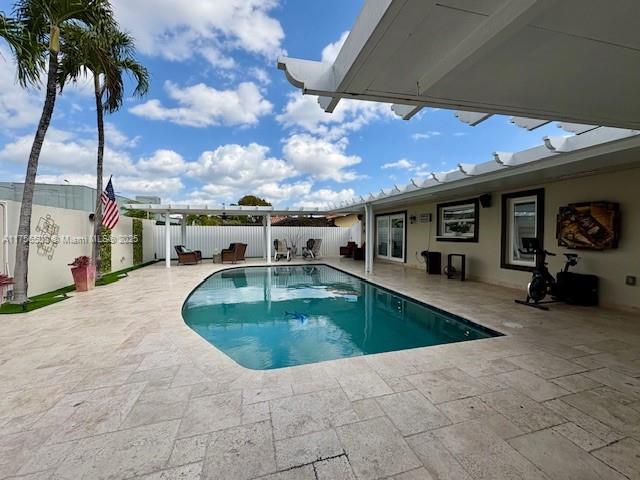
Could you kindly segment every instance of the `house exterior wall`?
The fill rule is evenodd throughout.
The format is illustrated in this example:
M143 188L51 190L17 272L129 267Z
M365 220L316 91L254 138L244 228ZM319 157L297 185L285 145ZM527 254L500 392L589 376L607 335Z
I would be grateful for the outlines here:
M334 222L337 227L348 228L352 227L354 225L359 222L358 215L356 214L349 214L349 215L334 217Z
M37 236L43 233L37 229L43 222L59 227L60 242L49 252L33 243L30 248L28 281L30 296L48 292L72 284L73 280L69 265L77 256L91 255L91 244L87 241L66 240L62 237L73 239L88 239L92 234L93 225L89 220L89 212L72 209L64 209L33 204L32 221L32 235ZM2 234L9 243L8 253L9 272L14 273L15 257L15 237L17 233L20 208L20 202L7 201L8 230ZM112 245L112 271L119 270L133 266L133 244L120 242ZM143 237L143 255L145 261L153 259L155 252L154 221L143 220L144 230ZM112 233L113 237L126 237L132 235L132 218L122 216Z
M640 309L640 286L627 286L624 279L628 275L640 276L640 168L563 180L539 185L531 185L515 190L492 192L492 207L480 208L479 227L479 238L477 243L437 241L437 204L441 202L413 204L402 208L407 210L407 217L429 212L434 216L430 224L418 223L407 225L407 267L425 268L419 252L427 250L442 252L444 265L448 253L461 253L467 255L467 270L469 278L489 283L524 289L531 276L529 272L501 268L501 195L514 191L545 188L544 244L546 249L558 255L549 259L549 268L552 273L559 271L564 264L562 253L570 251L558 245L555 237L558 208L571 203L598 201L619 202L621 211L621 236L618 248L604 251L579 250L579 264L573 271L598 275L600 282L600 301L603 306ZM382 210L376 210L376 214L400 210L397 206Z

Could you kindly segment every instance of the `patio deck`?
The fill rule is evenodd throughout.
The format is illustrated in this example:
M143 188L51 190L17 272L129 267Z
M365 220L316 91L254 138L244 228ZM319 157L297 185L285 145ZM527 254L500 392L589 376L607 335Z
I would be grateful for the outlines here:
M556 305L547 313L513 304L521 292L475 283L426 278L423 272L391 265L377 265L373 281L508 334L503 337L346 359L272 371L252 371L240 367L184 325L179 310L188 293L205 277L222 266L209 263L167 270L160 264L134 271L128 279L22 316L0 316L0 478L47 479L278 479L506 479L607 479L640 478L640 314ZM325 262L362 275L363 264L337 260Z

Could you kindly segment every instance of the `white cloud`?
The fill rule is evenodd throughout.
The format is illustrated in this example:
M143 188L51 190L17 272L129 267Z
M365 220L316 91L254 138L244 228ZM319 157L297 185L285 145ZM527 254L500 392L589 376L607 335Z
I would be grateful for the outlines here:
M112 173L115 188L118 193L125 195L133 195L143 193L155 193L162 196L175 193L184 187L179 175L186 170L186 164L180 155L172 151L158 150L150 158L143 158L134 164L129 150L136 145L139 138L130 138L109 121L105 125L106 141L104 159L104 171L105 181ZM96 168L97 144L95 133L88 130L68 131L49 128L40 156L38 182L45 183L66 183L89 186L95 188L96 180L95 172ZM33 139L32 135L28 134L17 138L0 149L0 163L26 164Z
M199 52L211 65L217 68L228 70L236 67L236 63L233 58L225 55L219 50L215 48L207 47L209 48L202 48Z
M325 63L333 63L337 57L349 34L349 31L345 31L337 41L329 44L323 49L321 57L321 61Z
M337 191L331 189L323 188L309 193L302 199L294 203L293 207L328 208L332 204L336 204L345 201L350 201L355 197L355 193L353 189L344 189Z
M152 179L142 178L135 176L126 176L114 175L113 182L117 195L130 196L134 196L137 194L153 194L162 196L170 195L185 187L179 178L170 178ZM38 175L37 179L39 183L56 184L63 184L67 183L75 185L83 185L88 187L95 188L96 184L96 176L91 174L60 173L62 174L48 174ZM105 176L104 181L106 182L109 177Z
M39 163L42 172L53 171L67 171L77 173L91 172L95 171L97 152L97 140L93 138L80 138L74 133L66 131L50 128L44 142ZM33 135L29 134L17 138L12 142L5 144L0 151L0 160L26 165L33 140ZM104 156L104 163L105 173L113 173L124 174L133 173L135 169L127 152L118 149L112 148L107 138Z
M162 149L156 151L151 157L143 158L138 161L136 165L141 174L148 175L154 175L177 176L181 175L186 172L187 165L182 156L175 151Z
M140 135L132 138L129 137L123 132L114 124L110 122L105 122L104 128L105 136L105 141L114 147L127 148L131 148L136 147L141 139ZM92 132L94 131L92 128Z
M259 186L256 191L256 195L263 197L272 203L276 204L283 200L289 200L295 198L306 197L312 190L313 183L309 181L301 181L296 183L284 184L280 184L275 182L265 183Z
M429 139L435 137L440 136L442 132L436 131L427 131L429 132L421 133L414 133L411 137L415 140Z
M249 74L255 78L258 82L264 85L267 85L271 83L271 80L267 71L262 68L257 67L253 67L249 69Z
M332 114L324 112L317 102L317 96L301 95L297 93L290 93L288 101L281 114L276 116L277 121L286 127L306 131L332 139L337 139L351 132L357 131L371 122L382 119L393 119L394 115L387 104L347 99L342 99Z
M392 169L399 169L404 170L412 174L416 178L420 178L425 176L430 173L428 169L429 165L425 163L416 164L416 163L405 158L404 158L397 161L383 164L380 168L385 170ZM395 179L395 176L391 175L388 177L391 179Z
M361 163L361 157L354 155L346 155L346 148L349 142L344 138L336 142L332 142L325 139L306 134L294 134L284 141L283 151L284 157L298 171L310 174L315 179L343 182L350 181L358 178L358 174L349 168Z
M10 129L22 127L37 123L42 111L42 100L38 94L32 90L25 90L17 83L17 79L15 73L15 63L11 54L7 48L0 46L0 128L6 129Z
M264 98L256 85L251 82L240 83L236 89L224 90L218 90L201 83L196 85L182 88L172 82L166 81L165 88L169 97L177 102L179 106L175 107L166 107L156 98L131 108L130 112L136 115L153 120L163 120L182 125L196 127L203 127L221 125L233 126L238 125L252 125L257 123L260 117L270 113L272 109L272 104Z
M138 49L144 54L162 56L168 59L181 61L198 54L207 55L209 59L213 58L212 50L218 51L219 59L229 58L223 53L239 49L262 56L272 61L281 52L284 33L279 21L270 15L271 11L279 5L277 0L221 0L199 1L164 0L113 0L112 2L118 21L123 28L134 35Z
M383 164L381 168L384 169L396 168L401 169L410 169L414 167L415 165L410 161L406 159L401 159L395 162L387 163Z
M255 194L266 199L276 206L286 204L296 208L308 207L309 208L327 208L330 204L345 201L351 201L355 195L354 189L344 189L337 191L327 188L313 190L313 182L307 180L291 183L266 183L262 185L255 190Z
M295 169L288 163L280 159L269 156L269 147L253 143L246 146L231 144L221 146L212 151L204 152L196 162L190 162L187 166L189 175L206 183L203 191L210 195L227 198L233 193L237 194L252 193L265 184L276 182L298 175Z

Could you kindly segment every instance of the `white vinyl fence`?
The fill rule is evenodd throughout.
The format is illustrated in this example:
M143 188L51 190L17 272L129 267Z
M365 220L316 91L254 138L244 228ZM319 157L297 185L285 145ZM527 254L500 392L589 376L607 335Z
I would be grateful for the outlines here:
M173 246L183 244L189 249L202 251L203 257L210 258L215 250L219 251L228 247L230 243L239 242L248 244L246 257L262 257L264 253L264 231L262 226L186 226L186 239L181 239L181 226L171 226L171 252L173 260L177 257ZM345 245L349 241L360 242L360 222L350 228L332 227L272 227L272 240L279 239L286 240L288 245L296 244L298 255L302 253L302 248L310 238L322 238L321 255L328 257L339 257L339 247ZM165 235L165 226L159 225L155 226L156 255L157 259L165 259L164 241Z

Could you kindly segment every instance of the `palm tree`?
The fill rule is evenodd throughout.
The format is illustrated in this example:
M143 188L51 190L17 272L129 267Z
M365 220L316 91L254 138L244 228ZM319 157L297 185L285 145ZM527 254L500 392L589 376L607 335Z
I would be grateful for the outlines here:
M65 37L70 40L62 49L63 54L60 69L60 89L70 80L76 82L90 73L93 79L96 109L98 137L97 164L96 173L97 177L96 186L97 197L94 218L94 239L92 255L98 271L100 273L100 248L97 240L101 238L102 222L102 205L100 196L103 189L103 167L105 136L104 131L104 113L113 113L119 110L124 100L124 73L130 74L135 82L134 96L143 97L149 89L149 72L143 65L136 61L134 42L131 36L117 29L115 25L87 28L75 25L71 25L65 28Z
M22 55L23 50L17 49L18 73L20 77L21 64L36 62L31 68L45 74L44 64L48 64L45 98L41 116L34 139L28 161L20 214L16 247L16 256L14 274L15 279L13 303L25 303L28 298L28 273L29 239L31 228L32 205L39 158L42 147L53 113L57 94L60 46L65 43L65 38L61 34L61 29L70 24L79 23L89 26L112 23L113 18L109 0L18 0L15 10L15 21L21 30L31 40L38 55L34 57L30 55ZM37 79L25 77L21 82L38 83ZM43 61L48 54L48 62Z

